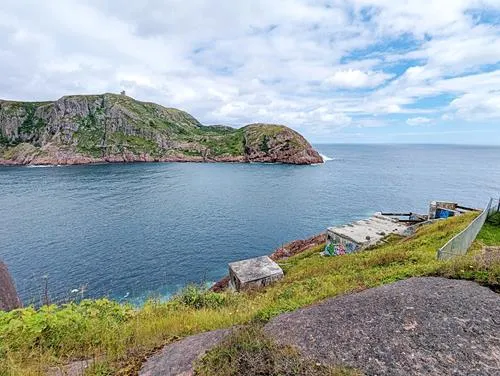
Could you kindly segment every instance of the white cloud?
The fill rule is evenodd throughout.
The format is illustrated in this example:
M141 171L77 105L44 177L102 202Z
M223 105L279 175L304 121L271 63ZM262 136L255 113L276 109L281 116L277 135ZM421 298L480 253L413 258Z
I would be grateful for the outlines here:
M330 124L338 126L344 126L349 124L353 121L351 117L343 113L338 112L334 112L326 107L319 107L309 113L310 121L319 121Z
M205 1L155 0L145 2L54 0L46 4L28 0L4 0L0 17L0 97L25 100L54 99L67 94L126 90L130 96L186 110L205 123L222 123L237 125L258 121L286 123L306 134L330 133L340 128L390 124L390 119L405 113L410 123L432 118L434 123L445 119L444 114L458 120L488 121L500 118L499 92L500 82L500 48L500 26L498 22L485 23L474 11L500 11L499 0L443 0L428 2L423 6L421 1L363 0L331 1L329 8L316 1L285 0L278 2L259 0L244 0L233 2L222 0Z
M500 119L500 90L495 91L468 93L461 96L453 100L450 104L450 109L455 112L456 116L457 116L470 120Z
M369 88L378 86L388 80L392 75L387 74L380 72L374 72L370 71L366 72L356 69L350 69L346 70L341 70L336 72L331 76L326 79L326 82L334 86L344 88Z
M424 117L415 117L411 118L408 118L405 123L411 126L415 126L428 125L431 121L431 119Z

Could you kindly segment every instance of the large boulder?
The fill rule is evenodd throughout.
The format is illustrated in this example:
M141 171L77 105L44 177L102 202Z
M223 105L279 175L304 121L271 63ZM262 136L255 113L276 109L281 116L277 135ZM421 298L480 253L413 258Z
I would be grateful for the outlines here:
M438 278L412 278L391 284L331 299L316 305L278 316L265 326L265 331L280 343L298 347L302 354L325 364L349 366L360 370L368 375L464 375L500 375L500 296L491 290L473 282Z

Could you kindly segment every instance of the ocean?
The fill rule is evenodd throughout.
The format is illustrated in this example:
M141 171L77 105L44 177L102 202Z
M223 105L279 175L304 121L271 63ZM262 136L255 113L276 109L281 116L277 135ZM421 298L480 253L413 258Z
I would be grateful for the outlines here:
M56 301L78 297L105 297L139 304L149 296L168 297L188 283L212 282L227 274L227 262L268 254L284 243L324 231L326 227L367 217L377 211L409 211L426 213L430 200L455 200L466 206L484 207L490 197L500 196L500 147L435 145L314 145L326 158L325 164L308 166L257 164L216 164L170 163L126 164L33 168L25 167L0 167L0 256L8 265L24 303L40 303L46 284L51 300Z

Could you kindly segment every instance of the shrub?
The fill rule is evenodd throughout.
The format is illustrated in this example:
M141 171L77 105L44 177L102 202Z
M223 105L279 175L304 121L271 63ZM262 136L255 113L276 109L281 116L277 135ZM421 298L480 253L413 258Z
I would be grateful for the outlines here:
M494 226L500 227L500 212L498 212L490 216L487 220L488 223Z
M226 295L210 291L206 288L202 286L194 284L190 284L183 289L174 299L179 302L188 307L197 309L206 308L219 308L225 305L227 300Z

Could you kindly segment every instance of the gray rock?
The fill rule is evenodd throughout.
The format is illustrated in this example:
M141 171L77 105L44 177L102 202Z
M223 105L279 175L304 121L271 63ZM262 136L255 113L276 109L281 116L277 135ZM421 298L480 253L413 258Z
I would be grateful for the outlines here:
M22 305L15 288L14 282L10 275L6 265L0 260L0 310L8 311L13 309L20 308Z
M434 278L413 278L357 293L334 298L317 305L279 316L266 325L265 331L281 343L297 346L303 355L310 356L322 363L349 366L359 369L370 375L500 375L500 296L489 289L472 282Z
M63 366L50 368L47 373L47 376L84 376L87 369L91 366L94 361L90 359L85 360L75 361Z
M209 350L215 346L229 334L230 329L213 331L191 336L179 341L166 346L158 353L149 358L144 364L139 372L139 376L188 376L193 375L193 365L196 360L204 355Z

